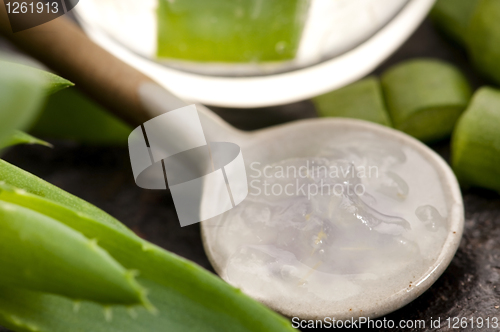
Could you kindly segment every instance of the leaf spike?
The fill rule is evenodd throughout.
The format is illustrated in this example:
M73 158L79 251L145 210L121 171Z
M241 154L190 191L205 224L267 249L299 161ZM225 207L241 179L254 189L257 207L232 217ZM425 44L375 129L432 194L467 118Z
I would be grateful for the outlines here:
M104 315L106 322L111 322L113 318L112 309L110 306L105 306L104 309Z

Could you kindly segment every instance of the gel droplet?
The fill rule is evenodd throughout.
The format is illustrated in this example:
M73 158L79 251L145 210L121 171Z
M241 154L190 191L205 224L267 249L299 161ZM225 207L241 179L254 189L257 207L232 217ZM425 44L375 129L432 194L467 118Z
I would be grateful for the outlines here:
M425 206L420 206L415 210L415 214L421 222L423 222L429 231L435 232L441 227L446 227L446 218L442 217L436 208L430 205L423 205Z

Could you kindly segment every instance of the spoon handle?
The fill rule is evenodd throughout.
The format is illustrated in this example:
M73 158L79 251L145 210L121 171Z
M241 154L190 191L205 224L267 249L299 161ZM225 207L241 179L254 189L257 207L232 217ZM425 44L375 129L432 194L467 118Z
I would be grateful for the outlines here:
M113 113L135 127L154 117L163 113L186 105L187 103L166 90L160 87L150 78L134 68L123 62L90 40L76 24L64 17L60 17L46 23L33 28L15 33L11 30L3 0L0 0L0 33L10 40L17 46L69 80ZM196 105L207 141L239 141L245 134L231 126L203 105Z
M151 82L151 79L111 55L94 43L72 22L63 17L58 18L36 27L15 33L11 31L3 2L0 6L0 33L20 48L72 82L118 116L134 126L142 123L150 118L140 101L138 93L138 86L145 82Z
M60 17L46 23L27 30L13 33L10 26L3 0L0 0L0 33L18 47L43 63L53 70L72 82L81 89L116 115L132 125L137 126L150 119L151 115L140 100L139 91L140 85L146 82L153 82L150 78L115 57L90 40L77 25L64 17ZM179 99L172 96L173 99Z

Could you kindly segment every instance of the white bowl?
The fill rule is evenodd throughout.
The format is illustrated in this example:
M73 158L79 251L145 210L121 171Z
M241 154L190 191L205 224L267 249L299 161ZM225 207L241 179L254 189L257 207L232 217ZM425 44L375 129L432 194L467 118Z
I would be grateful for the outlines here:
M132 51L93 23L90 17L92 12L82 3L74 9L83 28L92 40L125 62L138 69L181 98L187 100L215 106L247 108L284 104L302 100L339 88L355 81L368 74L395 51L413 32L427 15L435 0L410 0L393 19L362 43L342 54L328 60L308 66L277 74L262 76L236 77L226 77L197 74L176 69L157 63ZM379 0L382 4L385 0Z

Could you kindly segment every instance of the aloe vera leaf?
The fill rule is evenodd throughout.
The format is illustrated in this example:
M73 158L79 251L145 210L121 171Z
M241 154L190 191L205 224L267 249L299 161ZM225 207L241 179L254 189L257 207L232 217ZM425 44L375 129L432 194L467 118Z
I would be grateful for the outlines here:
M42 81L42 85L45 93L47 95L53 94L59 91L68 87L75 86L72 82L52 73L43 70L19 63L7 60L8 61L4 61L0 59L0 71L5 67L9 66L11 71L18 72L30 72L36 76L40 76Z
M145 298L144 291L134 279L133 274L125 269L93 240L88 239L81 234L51 218L21 206L0 200L0 271L0 285L5 286L23 288L66 296L73 299L82 300L88 300L108 304L136 304L143 303Z
M172 312L178 315L177 311L182 307L183 313L192 319L196 317L202 321L190 324L198 324L218 330L267 331L284 331L289 330L289 322L270 310L246 296L220 279L196 265L143 240L138 237L119 230L108 224L89 218L85 215L72 210L57 203L21 190L10 189L4 185L0 195L0 199L17 204L51 217L91 238L95 238L101 247L105 249L119 262L126 268L140 271L141 284L146 285L149 292L151 302L159 311L159 316L167 315L169 324L173 324L177 327L176 331L181 331L181 323L171 316ZM168 292L168 297L156 299L154 295ZM142 317L147 321L157 319L150 317ZM152 286L148 285L143 279L149 280ZM5 310L0 309L0 313L7 315ZM158 322L149 322L154 325ZM182 327L188 330L186 326Z
M431 11L430 16L438 27L440 29L457 42L463 45L466 45L466 37L469 24L476 7L480 0L438 0Z
M313 98L313 101L320 116L327 117L342 117L360 119L381 124L387 126L391 126L389 116L383 99L382 90L378 78L372 76L359 81L347 86Z
M499 129L500 119L500 91L489 87L484 87L477 91L473 97L469 106L459 120L452 136L452 165L456 175L462 185L469 186L477 186L492 189L500 192L500 133Z
M36 144L43 145L48 147L52 147L53 146L49 143L45 141L41 140L26 133L18 130L15 130L7 140L1 143L0 144L0 149L4 149L3 148L21 144Z
M224 315L220 312L201 306L195 302L190 301L172 289L166 288L148 280L139 278L140 283L150 290L149 297L159 310L158 315L152 315L142 308L134 308L130 310L121 306L114 306L110 308L111 315L106 319L104 308L91 302L83 302L77 306L77 311L73 302L58 296L13 289L6 289L0 288L0 324L16 331L61 332L145 332L167 331L184 332L229 332L268 331L278 332L285 331L295 331L289 322L282 318L272 321L266 321L267 317L258 316L259 312L255 313L253 325L243 326L238 316L228 314Z
M46 94L50 95L67 88L75 85L71 82L57 75L41 70L43 76L45 80L45 90Z
M68 139L87 144L127 145L128 136L133 129L132 128L108 112L96 103L89 99L76 89L67 89L56 94L49 96L47 103L40 116L34 125L30 130L31 133L39 137L45 137L59 139Z
M157 11L158 26L157 49L157 56L161 58L169 58L203 62L256 62L285 60L294 58L299 45L307 7L309 2L305 0L289 0L267 1L242 0L238 1L212 0L176 1L159 0Z
M381 82L386 102L394 127L425 142L430 142L445 138L450 135L457 120L469 102L471 94L471 89L466 79L460 71L453 66L441 61L430 59L417 59L401 63L387 70L382 76Z
M1 103L0 107L0 143L7 139L15 129L24 129L31 124L40 108L45 98L44 89L44 80L40 72L31 70L29 67L16 65L8 62L0 61L0 99Z
M24 190L52 201L56 202L73 210L86 215L91 218L107 224L119 230L132 234L135 234L119 221L95 206L39 178L34 175L19 168L5 161L0 159L0 180L10 185Z
M467 35L467 45L468 52L476 68L484 75L497 83L500 83L500 65L499 61L500 57L500 2L496 0L480 0L470 22Z

